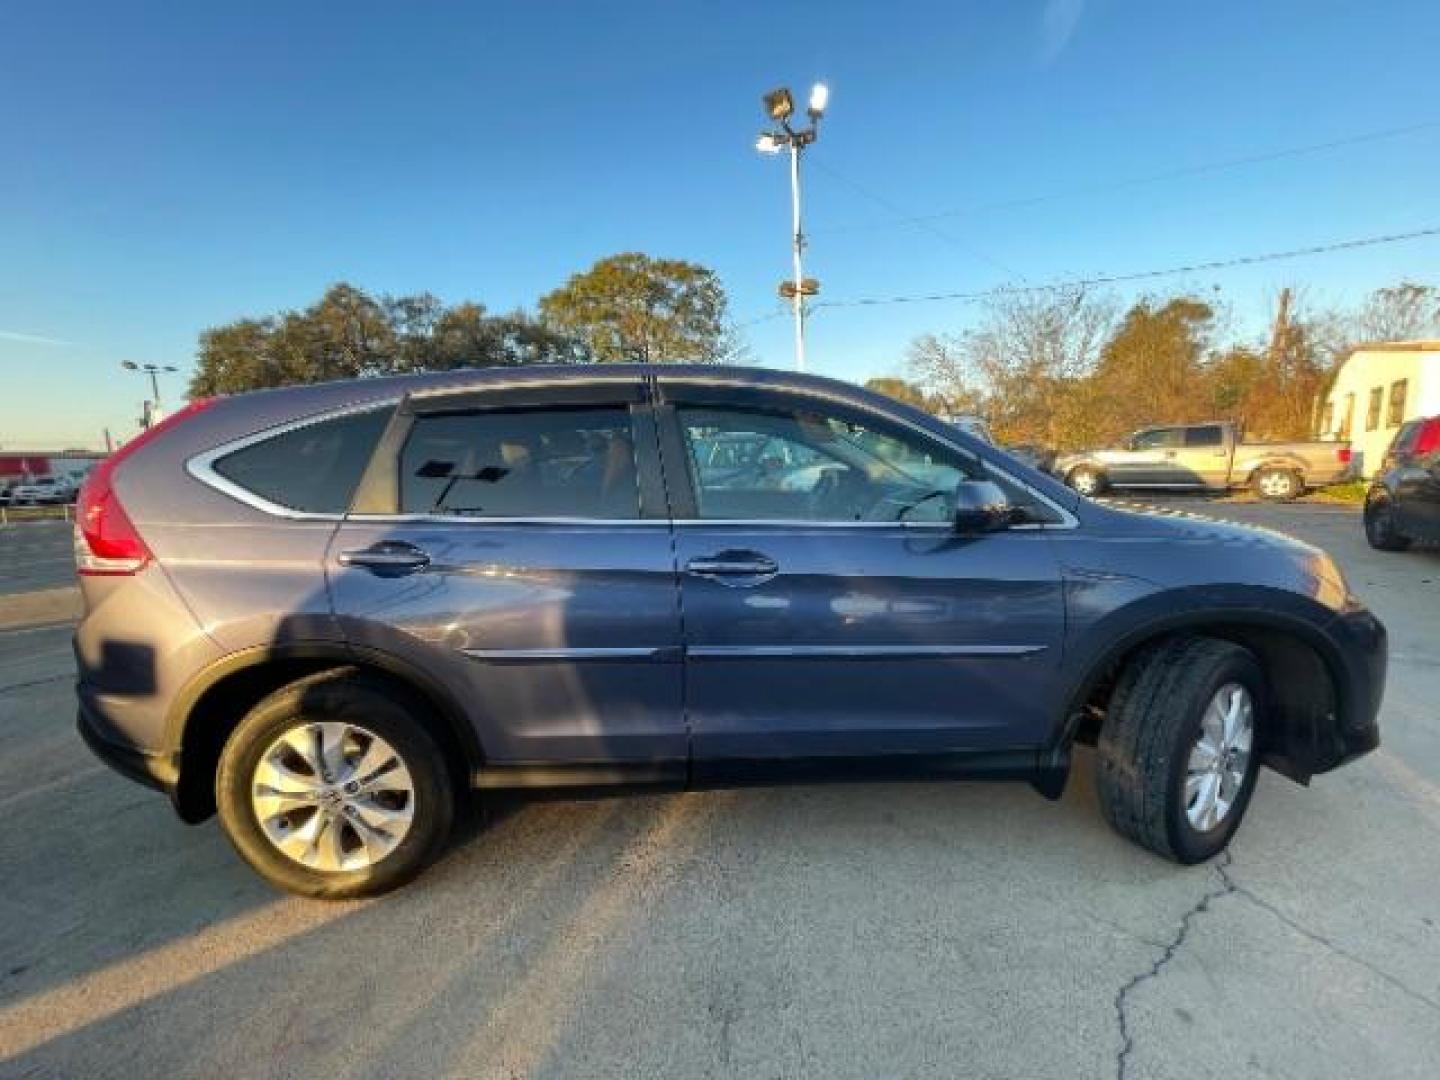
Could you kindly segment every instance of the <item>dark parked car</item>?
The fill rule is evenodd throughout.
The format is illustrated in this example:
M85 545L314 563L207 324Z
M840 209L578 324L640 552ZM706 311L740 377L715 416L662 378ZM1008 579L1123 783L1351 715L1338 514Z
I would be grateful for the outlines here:
M1364 515L1364 523L1367 539L1374 548L1389 551L1405 550L1415 541L1440 542L1440 416L1411 420L1400 427L1367 494Z
M272 883L308 896L378 894L410 878L443 848L462 790L644 784L676 787L821 779L1011 778L1058 797L1077 742L1096 742L1100 803L1116 829L1160 855L1188 864L1218 853L1240 823L1262 762L1301 783L1375 747L1387 637L1323 552L1277 534L1183 516L1155 516L1094 504L950 425L866 390L824 379L740 368L607 366L476 371L301 387L195 402L100 464L81 493L76 551L87 613L77 632L81 731L98 754L129 775L165 790L187 822L218 814L237 850ZM722 446L762 447L752 469Z

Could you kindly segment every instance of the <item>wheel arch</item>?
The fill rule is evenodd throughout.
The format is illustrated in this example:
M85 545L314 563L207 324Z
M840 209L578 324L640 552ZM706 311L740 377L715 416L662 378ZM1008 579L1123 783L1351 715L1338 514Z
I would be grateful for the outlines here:
M1071 685L1057 727L1056 750L1063 750L1076 741L1092 741L1117 675L1142 650L1176 636L1205 636L1233 642L1255 655L1265 673L1271 708L1280 721L1261 733L1262 761L1294 781L1307 784L1311 776L1332 766L1331 747L1346 719L1342 714L1351 698L1348 671L1336 647L1319 628L1301 619L1270 611L1217 609L1190 611L1143 622L1118 635L1088 663Z
M175 698L167 715L166 742L179 766L179 776L170 797L181 819L194 824L215 813L214 777L225 742L247 712L269 694L297 680L328 670L351 668L370 675L413 702L454 769L458 790L467 790L484 756L478 736L460 706L440 684L403 660L382 651L327 642L300 642L247 648L221 658L196 675Z

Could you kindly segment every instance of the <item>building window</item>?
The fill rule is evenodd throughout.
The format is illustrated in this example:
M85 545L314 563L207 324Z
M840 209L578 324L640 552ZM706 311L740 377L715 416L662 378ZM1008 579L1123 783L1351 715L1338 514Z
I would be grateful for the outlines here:
M1399 380L1391 384L1387 417L1387 426L1392 427L1398 426L1404 421L1408 380Z
M1321 435L1328 434L1332 434L1334 430L1335 408L1335 404L1333 399L1326 402L1323 412L1323 416L1320 431Z
M1370 390L1365 426L1365 431L1373 431L1379 427L1380 417L1384 393L1383 387L1375 387Z
M1351 437L1355 395L1351 392L1344 395L1344 406L1338 434L1341 439L1347 440Z

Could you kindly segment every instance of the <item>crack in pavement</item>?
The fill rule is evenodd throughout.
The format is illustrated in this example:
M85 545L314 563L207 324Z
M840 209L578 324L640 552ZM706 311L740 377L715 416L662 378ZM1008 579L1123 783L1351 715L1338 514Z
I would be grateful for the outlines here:
M1268 901L1234 880L1229 871L1229 859L1224 865L1217 865L1216 869L1229 888L1225 891L1237 894L1268 913L1297 933L1333 953L1365 969L1408 997L1436 1012L1440 1012L1440 1003L1406 984L1398 978L1369 961L1305 926Z
M1122 1044L1116 1056L1116 1080L1126 1080L1130 1056L1134 1048L1134 1036L1131 1030L1127 1008L1130 996L1143 984L1157 978L1184 945L1196 917L1209 909L1214 901L1229 895L1237 895L1268 913L1298 934L1338 956L1363 968L1412 1000L1440 1013L1440 1003L1413 988L1380 967L1305 926L1274 905L1235 880L1230 871L1233 861L1233 853L1228 849L1211 866L1220 879L1220 886L1209 890L1182 915L1175 937L1162 946L1162 953L1149 968L1130 979L1112 999Z
M64 681L74 681L75 675L71 672L0 686L0 694L8 693L13 691Z
M1134 1047L1134 1037L1130 1029L1127 1008L1129 996L1143 984L1159 976L1162 970L1173 960L1189 934L1193 920L1208 909L1213 901L1236 890L1237 886L1225 872L1233 857L1228 849L1213 865L1220 875L1220 886L1208 891L1183 914L1176 935L1164 946L1161 954L1150 968L1136 975L1117 991L1113 1003L1122 1044L1116 1056L1116 1080L1125 1080L1130 1056Z

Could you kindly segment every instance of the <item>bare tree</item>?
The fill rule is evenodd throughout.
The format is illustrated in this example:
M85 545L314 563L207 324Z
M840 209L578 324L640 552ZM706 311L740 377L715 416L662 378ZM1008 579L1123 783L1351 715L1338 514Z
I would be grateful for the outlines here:
M1057 403L1074 383L1091 373L1115 322L1116 306L1110 298L1096 295L1082 286L1049 290L1016 289L999 293L986 304L979 326L954 334L925 336L912 342L908 357L911 376L932 392L952 401L977 404L1003 441L1036 441L1055 446L1067 443Z
M1440 337L1440 288L1406 281L1373 292L1356 318L1356 335L1360 342L1410 341Z

